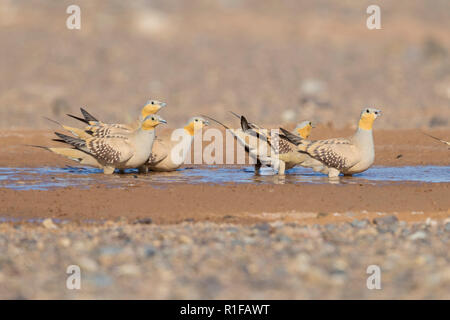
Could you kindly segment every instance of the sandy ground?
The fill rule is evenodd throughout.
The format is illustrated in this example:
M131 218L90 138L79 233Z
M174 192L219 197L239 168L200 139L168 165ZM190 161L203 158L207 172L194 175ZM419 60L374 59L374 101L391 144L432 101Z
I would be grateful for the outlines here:
M449 216L450 201L449 195L450 187L448 183L401 183L384 185L354 184L335 185L331 184L310 185L306 184L280 184L274 185L238 184L216 185L205 184L195 185L183 183L153 187L137 179L131 188L111 188L100 183L86 190L74 187L58 188L47 191L32 190L19 192L11 189L0 189L0 216L11 218L55 218L81 221L86 220L105 220L123 217L131 221L140 218L150 218L156 223L176 223L184 221L202 221L250 223L275 220L300 221L307 223L327 223L331 221L350 220L355 215L372 216L379 212L398 213L403 220L423 220L429 217L440 219ZM447 147L417 131L409 130L393 131L379 130L375 132L376 150L376 165L392 166L421 165L427 164L448 166L450 162ZM66 166L75 164L47 151L24 146L28 144L50 145L51 132L35 131L2 131L0 135L0 167ZM314 132L313 138L344 135L351 131L319 128ZM449 131L435 129L432 134L448 139ZM109 179L98 173L97 178L99 182ZM134 180L135 174L128 174L123 179ZM421 212L426 214L418 215L412 212Z
M308 119L320 124L313 132L312 139L351 135L360 110L371 105L383 110L383 116L375 123L376 166L450 165L449 148L423 135L418 128L449 141L450 97L450 1L405 0L381 2L382 30L368 30L366 9L373 1L322 1L274 0L166 1L76 1L81 8L82 30L66 29L66 8L74 2L39 0L25 1L0 0L0 130L0 168L63 167L74 163L25 144L50 145L54 126L41 116L68 122L65 113L78 113L81 105L106 122L133 121L144 102L151 98L168 102L168 107L160 112L172 128L179 127L194 115L205 114L230 124L229 109L244 114L257 124L283 124L289 130L300 120ZM150 186L131 174L117 178L134 185L123 188L110 188L105 177L98 174L89 189L70 187L39 191L19 191L0 187L0 298L253 298L450 298L449 242L450 226L450 183L302 184L260 184L194 185L183 183ZM82 269L82 290L72 291L65 289L66 267L75 264ZM382 290L368 290L366 268L374 263L382 269Z
M106 121L134 120L140 107L148 99L159 99L169 103L163 115L171 124L182 125L192 116L205 113L224 119L228 110L242 112L258 123L266 123L307 119L340 127L353 124L362 107L377 106L387 115L378 128L444 128L450 124L450 34L450 3L446 0L434 0L432 5L422 0L380 1L382 30L369 30L366 26L366 9L373 1L348 0L298 1L259 0L181 1L140 1L132 3L113 0L105 2L79 0L82 22L80 30L68 30L65 24L67 7L73 3L69 0L55 1L44 0L22 1L3 0L0 4L0 40L3 49L0 53L0 128L22 127L31 128L48 128L48 123L39 116L44 115L62 120L67 112L77 112L82 105Z

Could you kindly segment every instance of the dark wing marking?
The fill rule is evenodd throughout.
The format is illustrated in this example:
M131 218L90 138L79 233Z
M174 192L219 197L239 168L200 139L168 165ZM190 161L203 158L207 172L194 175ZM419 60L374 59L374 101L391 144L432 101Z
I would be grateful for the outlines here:
M249 127L253 129L261 129L261 127L253 123L249 122L248 123ZM239 115L236 113L232 111L229 111L230 113L239 119L241 118L241 115Z
M77 148L84 148L86 147L86 143L84 140L77 138L72 137L64 134L58 133L60 132L55 132L56 135L64 142L73 146ZM53 139L55 140L53 141L59 141L57 140Z
M351 149L355 147L346 139L330 139L328 140L324 140L312 142L306 145L305 152L314 158L320 161L329 167L335 168L339 170L342 170L351 166L359 160L351 162L342 154L355 152Z
M98 160L107 164L113 164L127 161L131 158L133 154L127 145L125 150L125 138L121 138L117 139L113 138L93 138L86 141L87 146L90 151ZM120 151L117 146L119 140L122 147Z
M281 138L290 142L295 145L299 145L303 139L303 138L297 136L288 131L283 128L280 128L283 134L279 136L281 137Z
M86 111L84 108L80 107L80 110L85 120L89 122L91 121L95 122L99 122L99 120Z
M69 114L65 114L68 116L75 119L87 124L90 125L89 121L85 120L84 118L78 117L74 115Z

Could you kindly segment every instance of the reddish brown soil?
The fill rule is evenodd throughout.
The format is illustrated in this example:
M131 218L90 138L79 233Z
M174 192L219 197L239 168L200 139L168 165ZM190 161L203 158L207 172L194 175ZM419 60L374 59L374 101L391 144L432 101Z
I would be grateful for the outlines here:
M87 219L102 220L123 217L131 220L150 217L155 223L175 223L185 221L205 221L243 223L252 223L264 220L304 221L310 223L326 223L364 217L377 216L376 212L391 213L398 212L400 218L408 221L422 220L428 216L437 219L448 217L450 213L450 184L404 184L395 186L345 185L347 186L323 185L245 185L223 186L201 185L178 185L163 189L157 189L150 187L136 187L125 189L94 188L89 190L70 188L47 191L17 191L0 189L0 215L12 218L34 218L48 217L83 221ZM343 213L337 216L333 213Z

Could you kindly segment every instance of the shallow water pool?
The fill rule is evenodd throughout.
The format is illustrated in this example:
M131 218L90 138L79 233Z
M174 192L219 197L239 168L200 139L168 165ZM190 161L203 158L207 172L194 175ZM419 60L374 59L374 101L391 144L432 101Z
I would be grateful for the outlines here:
M167 173L151 173L147 175L140 175L134 170L128 170L126 174L117 174L108 176L101 174L101 170L83 167L74 167L56 168L52 167L30 168L0 168L0 188L5 188L19 190L44 190L67 187L86 188L98 185L114 188L123 188L138 185L150 185L163 188L175 183L201 184L201 183L225 185L239 183L272 184L288 184L307 183L320 184L324 183L343 184L361 183L366 184L386 184L408 182L414 182L435 183L450 182L450 166L415 166L391 167L375 166L364 172L353 176L330 180L327 176L314 172L310 169L301 167L290 169L284 177L275 176L270 168L263 168L260 174L256 175L252 167L227 167L209 166L211 167L187 168Z

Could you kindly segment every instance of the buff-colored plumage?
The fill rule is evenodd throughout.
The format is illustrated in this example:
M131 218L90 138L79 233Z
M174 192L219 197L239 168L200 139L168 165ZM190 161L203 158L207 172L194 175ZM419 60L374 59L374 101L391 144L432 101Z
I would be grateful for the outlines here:
M240 116L234 112L230 112L241 120L241 128L237 129L232 129L216 120L212 118L208 118L218 123L228 130L243 147L252 159L256 162L255 167L255 172L258 172L261 167L264 166L272 167L277 171L278 175L284 175L286 169L292 168L295 164L295 157L297 157L296 146L289 141L280 138L276 132L272 133L271 131L248 121L244 116Z
M154 100L149 100L142 109L138 119L130 124L109 124L102 122L82 108L80 108L83 118L71 115L68 115L71 117L81 121L88 125L81 129L67 126L65 125L61 125L64 129L70 132L80 138L85 139L92 137L102 137L119 134L128 134L139 129L143 119L150 115L155 114L163 107L166 106L166 103Z
M335 177L342 173L348 175L365 171L373 164L375 153L372 132L373 121L382 113L378 109L367 108L362 111L358 128L355 134L349 138L339 138L323 140L311 141L304 139L295 141L286 134L287 140L297 144L297 150L302 153L306 154L318 161L323 165L318 171L328 174L331 177Z
M154 128L161 123L167 122L158 115L152 115L147 117L142 121L139 129L129 133L125 133L110 135L103 137L90 137L83 139L72 137L62 134L56 133L60 141L73 146L78 152L73 151L73 149L67 148L48 148L50 151L67 157L78 162L103 169L105 174L111 174L116 169L138 168L145 164L150 156L155 136Z
M157 171L164 172L173 171L179 168L184 162L189 153L190 149L195 133L202 129L206 125L208 125L208 121L201 117L192 117L183 128L179 128L177 134L177 140L172 140L176 137L173 137L174 131L173 133L156 138L153 145L152 152L146 166L151 171Z

